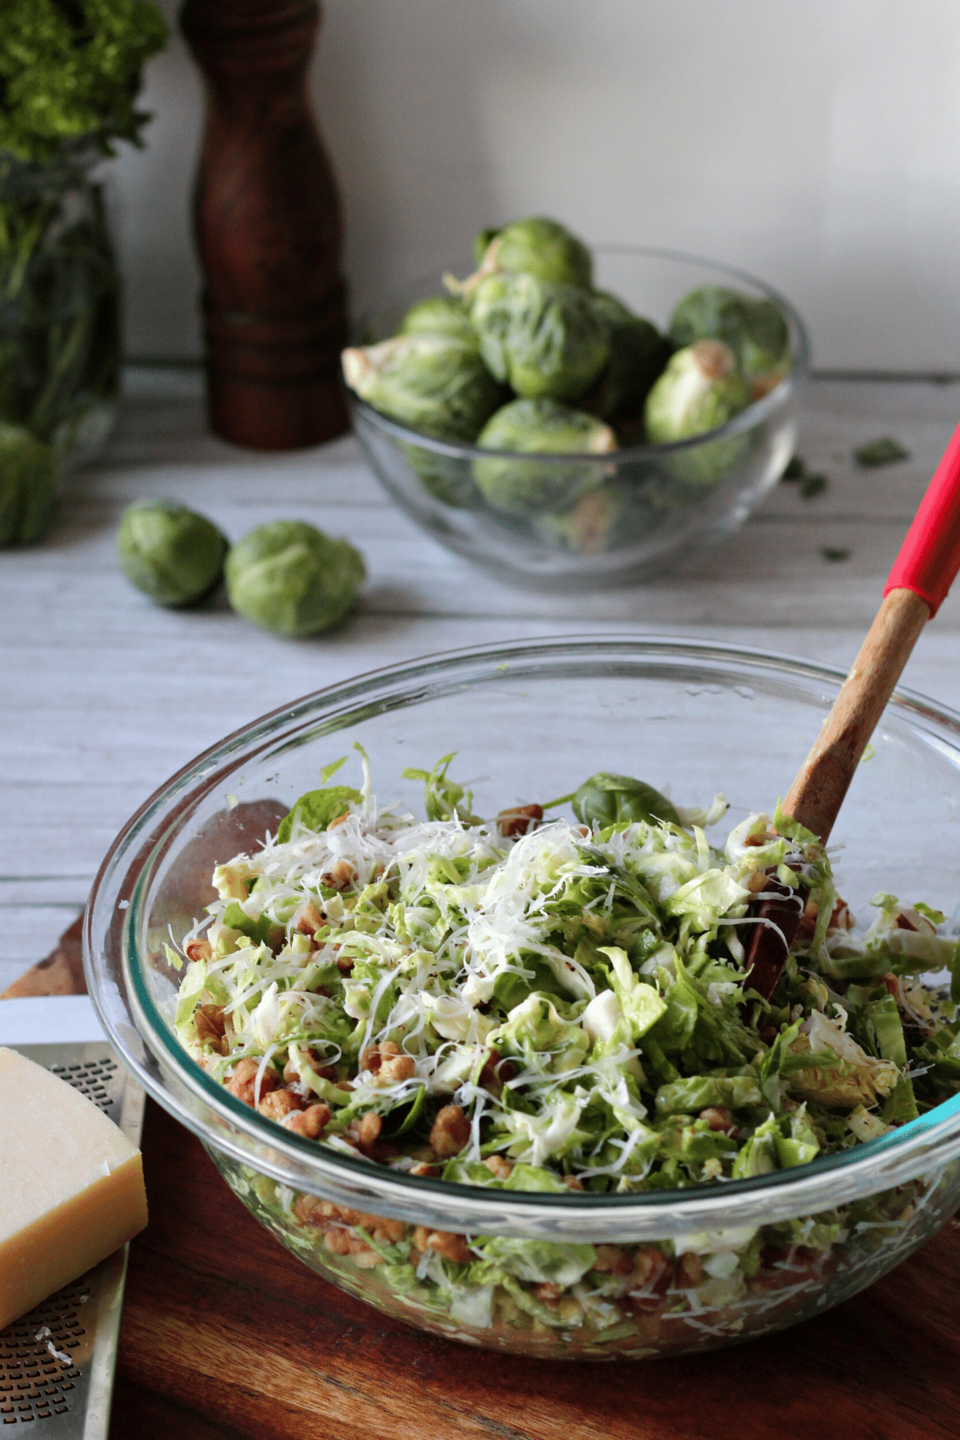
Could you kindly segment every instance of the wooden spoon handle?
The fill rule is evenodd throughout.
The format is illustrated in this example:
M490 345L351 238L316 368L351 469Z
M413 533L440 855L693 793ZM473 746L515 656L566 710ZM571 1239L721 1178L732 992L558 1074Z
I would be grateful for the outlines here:
M915 644L931 613L928 603L911 590L899 588L887 593L822 729L783 802L782 810L823 840L827 840L861 757Z
M881 607L819 736L785 798L783 809L826 842L865 748L926 621L936 613L960 568L960 430L958 426L930 483L888 578Z
M880 609L818 737L784 800L782 810L826 842L864 751L923 628L942 603L960 567L960 430L958 426L930 483L888 579ZM768 888L776 896L759 906L747 955L751 989L770 999L800 925L806 891L789 892L772 878Z

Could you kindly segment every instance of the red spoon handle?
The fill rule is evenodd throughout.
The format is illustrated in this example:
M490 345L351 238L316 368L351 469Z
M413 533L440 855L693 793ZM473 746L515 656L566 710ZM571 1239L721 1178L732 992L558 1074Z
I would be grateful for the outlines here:
M884 590L884 596L894 589L909 589L926 601L932 615L936 614L960 568L960 425L954 433L934 474L894 564Z

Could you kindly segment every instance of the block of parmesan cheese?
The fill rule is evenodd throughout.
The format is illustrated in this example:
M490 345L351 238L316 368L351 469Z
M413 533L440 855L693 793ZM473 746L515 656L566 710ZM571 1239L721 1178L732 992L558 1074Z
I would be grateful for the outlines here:
M87 1098L57 1076L14 1051L0 1047L0 1330L120 1247L145 1227L147 1216L141 1156L116 1125Z

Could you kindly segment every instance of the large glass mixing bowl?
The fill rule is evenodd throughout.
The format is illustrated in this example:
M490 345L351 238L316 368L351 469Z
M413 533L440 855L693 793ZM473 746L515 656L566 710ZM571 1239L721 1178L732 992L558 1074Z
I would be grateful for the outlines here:
M955 1116L790 1170L708 1189L630 1194L492 1192L399 1173L291 1134L234 1098L182 1051L171 1025L178 975L165 961L163 942L180 939L213 895L212 865L254 846L302 792L317 786L320 768L360 741L369 755L378 795L420 808L421 785L399 778L405 765L427 765L456 749L458 777L471 778L478 814L573 789L588 773L604 768L641 776L685 805L708 800L721 789L731 802L730 823L774 803L802 760L844 678L836 670L772 655L683 640L592 638L456 652L384 670L300 699L235 733L185 767L143 805L111 846L96 882L85 922L85 964L89 988L112 1042L149 1093L201 1139L232 1189L266 1227L318 1274L412 1324L464 1341L547 1357L596 1358L661 1355L731 1343L809 1318L872 1282L928 1239L960 1199L960 1122ZM839 891L861 916L878 889L953 911L960 894L955 815L960 789L960 718L908 691L898 691L878 727L871 757L861 764L834 834ZM460 1247L489 1234L514 1238L511 1282L469 1289L458 1282ZM525 1244L555 1246L557 1284L545 1288L524 1274Z
M512 488L536 494L569 490L571 500L507 511L488 502L474 482L474 465L491 454L470 445L433 439L391 420L350 393L354 428L371 466L388 493L412 519L441 544L505 579L532 588L594 590L649 578L689 558L739 527L782 474L795 446L797 405L809 364L807 335L798 314L782 296L747 273L695 257L658 249L600 246L595 251L596 283L665 330L675 304L691 290L706 285L728 287L754 299L772 300L787 318L791 371L773 390L723 426L704 435L671 444L632 444L598 457L496 453L511 465ZM412 287L361 325L361 336L366 344L393 335L409 304L441 288L437 277Z

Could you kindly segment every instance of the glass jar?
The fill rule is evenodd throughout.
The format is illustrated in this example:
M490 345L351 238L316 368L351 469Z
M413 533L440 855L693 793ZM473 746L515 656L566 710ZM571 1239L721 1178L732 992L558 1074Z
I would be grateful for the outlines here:
M53 161L25 162L6 152L0 152L0 421L22 427L53 447L62 467L82 463L101 447L113 423L120 376L120 279L106 220L102 186L92 175L101 158L98 151L65 147Z

